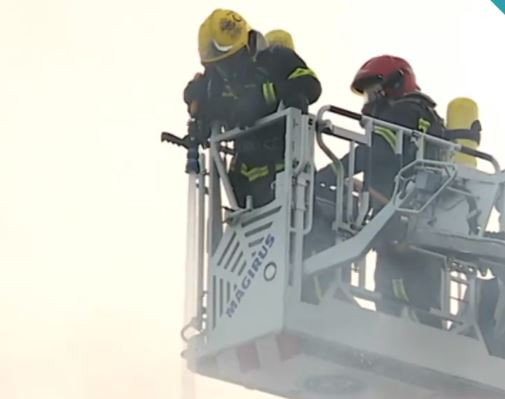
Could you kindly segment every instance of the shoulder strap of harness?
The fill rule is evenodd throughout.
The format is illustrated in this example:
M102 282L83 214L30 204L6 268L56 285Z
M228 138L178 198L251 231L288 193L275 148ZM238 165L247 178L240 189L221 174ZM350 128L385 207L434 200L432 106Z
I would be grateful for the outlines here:
M427 114L430 120L428 121L427 126L430 126L429 133L436 136L444 138L445 136L445 124L443 118L437 113L435 109L436 105L432 98L425 94L420 92L412 92L414 93L409 93L395 100L392 102L397 104L406 102L417 106L423 111L423 114ZM420 121L420 125L424 125L422 121ZM422 126L419 126L420 129Z

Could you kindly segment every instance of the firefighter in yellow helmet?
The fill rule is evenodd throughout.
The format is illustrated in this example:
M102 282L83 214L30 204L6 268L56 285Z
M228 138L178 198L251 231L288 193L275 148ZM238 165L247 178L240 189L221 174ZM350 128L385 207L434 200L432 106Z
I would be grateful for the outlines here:
M295 50L294 42L292 36L289 32L280 29L276 29L269 32L264 36L269 46L277 46L286 47L292 50Z
M191 117L196 121L200 121L204 127L199 129L199 141L205 142L208 132L208 122L218 121L228 129L249 127L258 119L276 111L281 103L286 107L296 107L307 113L309 105L317 100L321 93L321 86L315 74L292 49L277 46L265 48L262 35L252 29L242 16L232 10L216 9L206 19L200 27L198 41L200 60L205 69L203 74L199 74L189 83L184 91L184 99ZM235 142L235 155L230 166L230 178L239 206L244 207L246 196L252 196L254 207L262 206L273 199L273 190L272 185L276 173L284 168L284 123L280 122L239 140Z

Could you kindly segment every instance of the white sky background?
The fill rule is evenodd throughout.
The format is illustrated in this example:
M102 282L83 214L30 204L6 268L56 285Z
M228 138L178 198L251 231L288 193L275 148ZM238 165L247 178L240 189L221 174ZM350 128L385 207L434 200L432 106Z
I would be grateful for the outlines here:
M199 68L196 40L198 25L215 7L231 7L242 13L255 28L264 31L279 27L291 30L299 53L320 76L324 93L317 105L331 103L359 111L361 100L348 90L356 69L369 57L386 53L403 56L412 63L422 88L438 102L441 115L445 115L445 106L454 96L471 96L480 103L484 137L481 149L493 152L504 164L503 75L505 64L501 43L505 33L505 18L489 0L355 0L295 2L277 1L192 2L107 0L3 0L0 5L0 395L1 399L138 398L179 398L182 302L186 185L184 152L160 142L160 131L169 130L183 135L187 116L181 90ZM268 398L266 395L206 379L198 379L199 398Z

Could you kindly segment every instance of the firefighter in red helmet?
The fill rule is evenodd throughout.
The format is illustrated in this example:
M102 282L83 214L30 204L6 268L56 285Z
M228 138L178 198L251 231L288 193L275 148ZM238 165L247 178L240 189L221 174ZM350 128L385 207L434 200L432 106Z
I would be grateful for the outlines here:
M364 97L363 114L392 123L438 136L443 136L443 121L434 110L436 105L431 98L420 92L413 69L407 61L401 58L389 55L383 55L368 60L358 71L351 85L352 91ZM430 308L440 308L440 288L441 264L435 259L426 255L395 247L390 242L376 247L377 259L375 276L376 290L382 294L383 301L377 304L377 310L390 314L399 315L407 305L410 309L419 309L414 314L420 322L441 328L440 321L427 313ZM394 188L394 180L400 168L414 161L416 150L415 145L408 140L403 141L403 155L401 159L395 155L396 135L393 130L378 126L374 131L371 147L361 145L356 148L354 170L356 174L362 172L369 173L371 188L389 200ZM335 177L332 166L328 165L317 173L315 184L334 185ZM372 206L374 213L378 212L384 204L372 198ZM348 154L341 160L347 178ZM366 170L369 151L372 159L371 170ZM430 157L437 157L434 151Z
M419 86L417 85L415 73L409 63L405 60L398 57L385 55L373 58L367 61L358 71L351 85L351 90L358 94L362 94L370 87L376 84L382 84L387 83L383 88L389 97L400 97L405 94L414 92L420 90ZM395 79L393 74L401 72L402 80ZM387 82L389 78L391 81Z

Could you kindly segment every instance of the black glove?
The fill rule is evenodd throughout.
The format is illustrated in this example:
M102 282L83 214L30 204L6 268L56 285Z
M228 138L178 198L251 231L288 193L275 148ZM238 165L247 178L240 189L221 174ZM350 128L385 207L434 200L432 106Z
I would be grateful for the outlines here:
M309 102L306 96L299 94L297 95L293 95L288 98L284 100L284 104L285 108L288 108L293 107L298 109L302 111L302 113L307 114L308 112Z
M193 80L189 82L184 90L183 95L185 103L188 104L188 109L193 102L201 103L204 100L206 91L207 83L207 79L205 79L204 75L200 74L196 74Z

